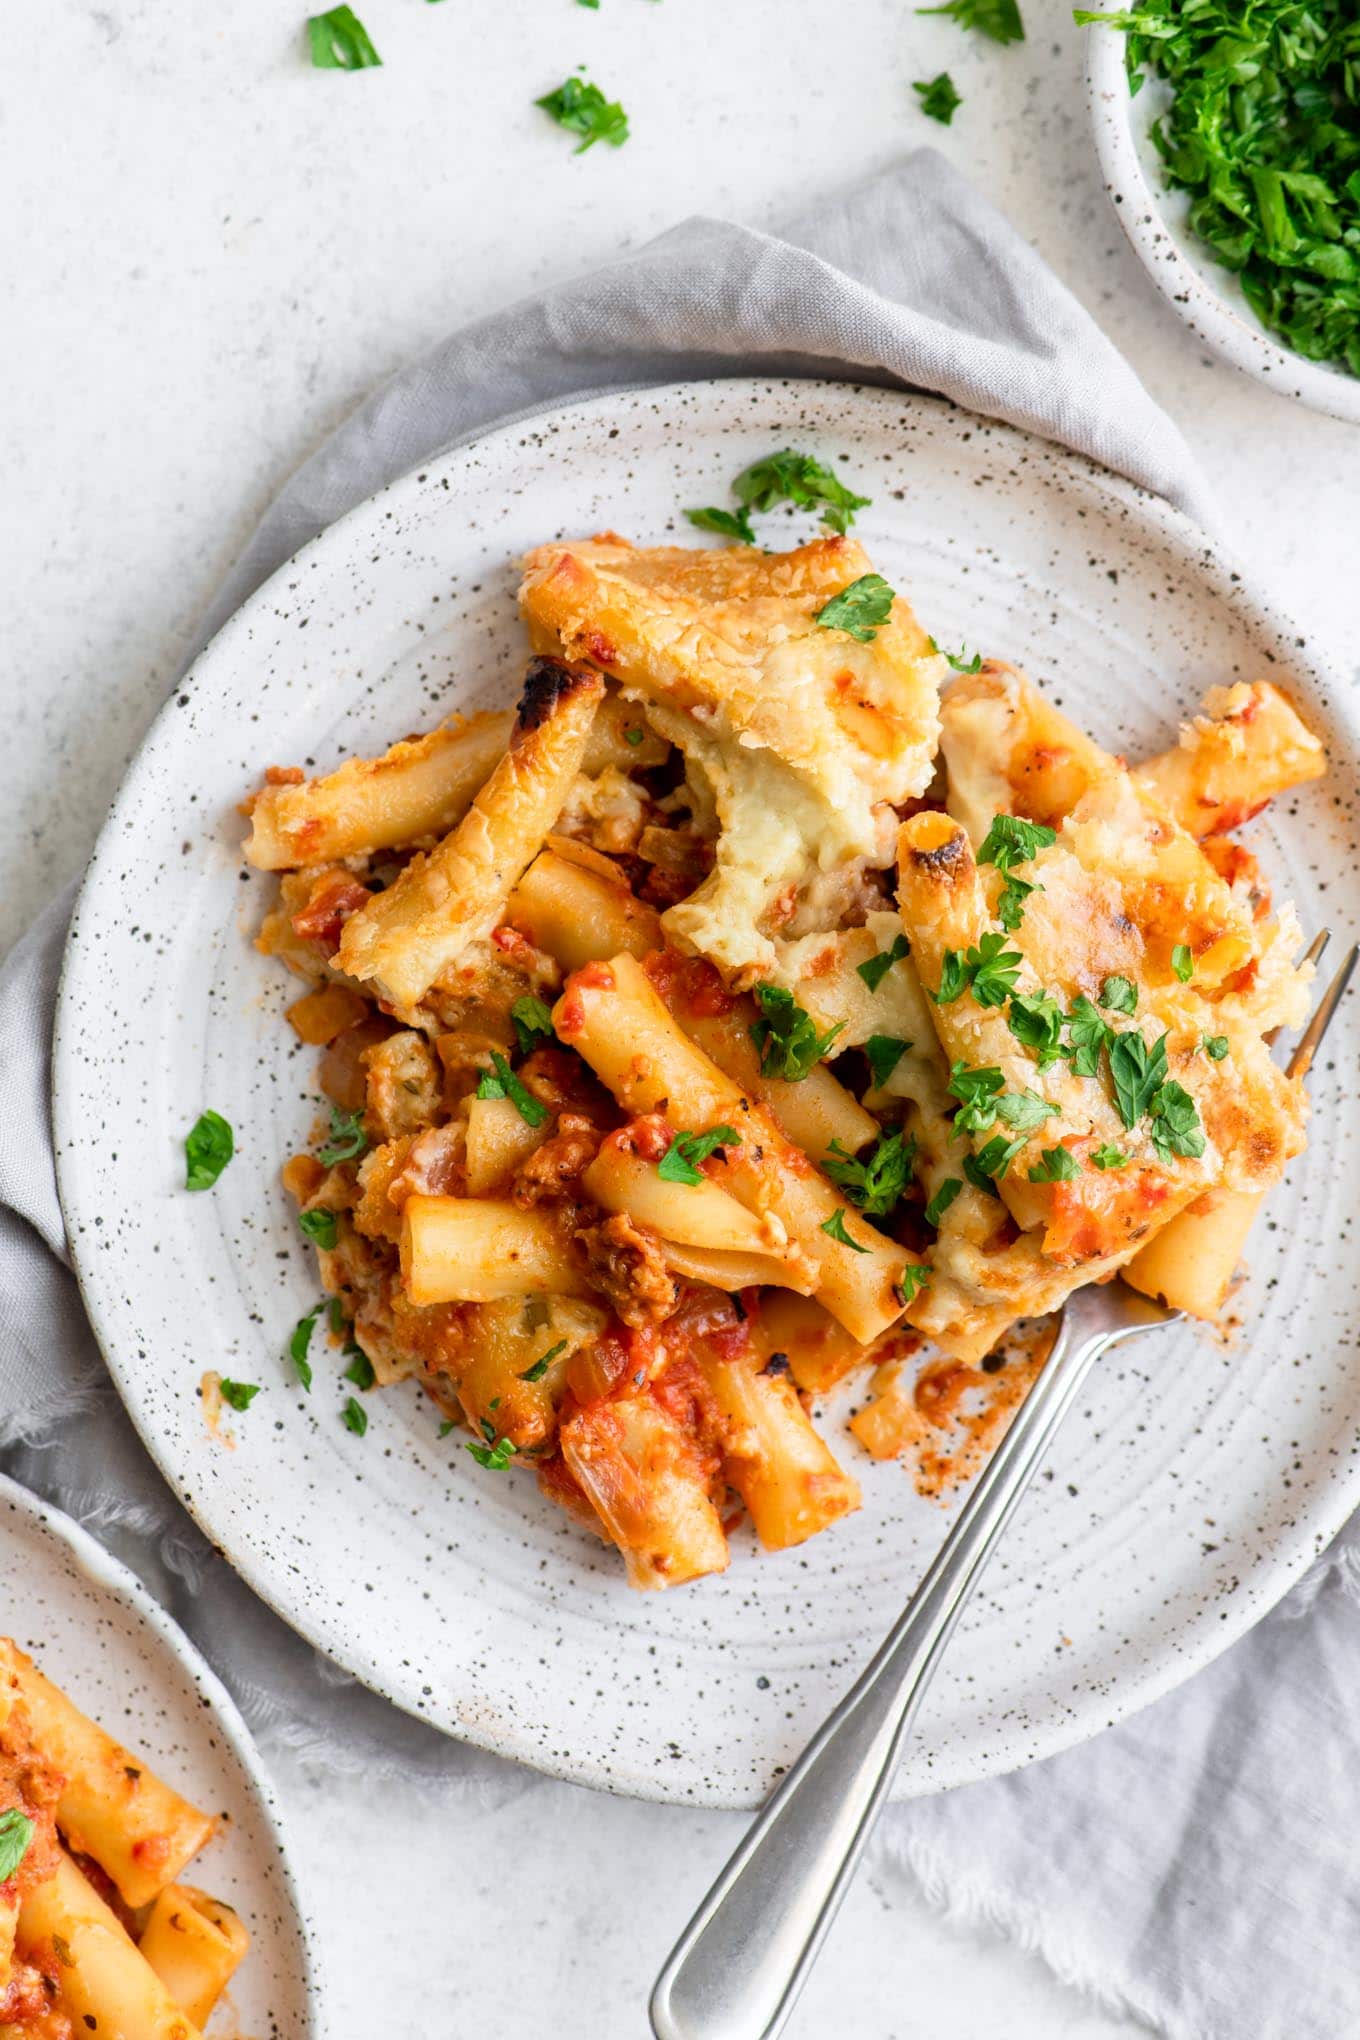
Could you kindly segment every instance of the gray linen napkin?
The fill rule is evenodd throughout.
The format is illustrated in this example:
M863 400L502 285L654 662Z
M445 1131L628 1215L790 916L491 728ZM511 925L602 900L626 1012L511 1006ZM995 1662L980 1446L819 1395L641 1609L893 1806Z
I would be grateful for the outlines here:
M1019 1775L891 1811L878 1845L903 1862L939 1903L997 1924L1043 1954L1064 1978L1186 2040L1333 2040L1359 2033L1360 1755L1348 1689L1360 1679L1360 1546L1350 1532L1283 1608L1191 1686L1081 1750ZM263 521L214 608L203 639L292 551L382 484L486 425L574 393L703 375L777 372L915 385L1067 442L1204 518L1208 494L1179 435L1093 324L1007 224L930 150L772 236L713 221L692 220L606 270L477 323L380 390L291 480ZM121 1414L66 1269L47 1106L48 1046L69 898L54 904L9 957L0 989L0 1465L92 1527L142 1574L213 1662L261 1735L350 1770L448 1781L495 1796L533 1788L532 1775L436 1736L331 1669L251 1595L180 1510Z

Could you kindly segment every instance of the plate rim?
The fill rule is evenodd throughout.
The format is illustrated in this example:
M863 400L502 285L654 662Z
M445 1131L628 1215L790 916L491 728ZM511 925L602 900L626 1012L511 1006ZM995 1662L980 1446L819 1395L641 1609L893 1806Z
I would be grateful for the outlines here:
M283 1890L296 1922L306 2023L302 2040L317 2040L324 2032L325 1988L322 1978L316 1932L304 1903L280 1795L249 1726L218 1673L141 1578L74 1517L7 1474L0 1471L0 1501L67 1548L84 1573L154 1633L187 1674L208 1705L209 1718L233 1757L277 1854Z
M1106 196L1126 238L1162 298L1183 324L1224 360L1285 399L1345 422L1360 423L1360 378L1312 361L1276 341L1264 327L1238 310L1182 251L1165 218L1165 198L1148 179L1133 136L1132 105L1124 63L1126 31L1094 24L1087 27L1086 76L1088 115Z
M1076 449L930 393L841 378L737 375L622 385L520 411L489 429L476 429L417 461L298 548L227 619L173 688L136 750L107 814L75 899L72 933L100 875L101 861L178 701L241 638L248 638L255 609L269 606L314 556L416 492L439 465L564 418L605 411L622 396L638 396L663 405L719 392L751 398L788 391L926 410L943 418L978 418L1003 439L1135 516L1146 535L1170 546L1199 580L1214 584L1247 630L1288 650L1360 754L1360 705L1330 648L1297 624L1261 577L1240 568L1229 548L1171 503ZM223 1533L196 1488L186 1493L180 1471L142 1410L106 1330L98 1292L99 1257L81 1245L73 1126L67 1117L65 1069L78 1059L77 977L86 948L68 937L60 972L51 1071L51 1096L58 1189L71 1257L83 1304L119 1395L142 1442L193 1519L255 1593L314 1648L405 1713L458 1740L546 1775L622 1796L664 1803L747 1809L758 1802L708 1780L694 1792L667 1791L657 1773L637 1765L628 1776L590 1756L575 1759L548 1753L520 1731L438 1717L366 1641L351 1640L343 1656L311 1623L304 1596L289 1593L287 1574ZM984 1767L972 1762L955 1784L1006 1775L1081 1744L1161 1698L1210 1664L1276 1606L1360 1506L1360 1454L1355 1454L1348 1484L1342 1468L1320 1493L1329 1506L1316 1506L1271 1550L1268 1560L1205 1636L1166 1650L1159 1664L1131 1673L1105 1701L1099 1722L1053 1723L1035 1738L1038 1748ZM917 1780L909 1796L947 1790L931 1776Z

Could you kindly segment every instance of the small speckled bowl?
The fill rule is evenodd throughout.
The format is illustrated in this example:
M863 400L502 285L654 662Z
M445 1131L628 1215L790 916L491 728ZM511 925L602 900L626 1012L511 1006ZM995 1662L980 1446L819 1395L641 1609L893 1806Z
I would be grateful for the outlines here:
M1313 362L1281 345L1258 321L1233 273L1219 264L1189 227L1187 194L1166 189L1149 128L1171 100L1168 86L1149 71L1137 96L1131 94L1125 68L1124 32L1094 25L1087 30L1087 79L1090 119L1105 186L1123 230L1154 283L1184 323L1215 353L1280 394L1339 419L1360 423L1360 379L1328 364Z
M130 772L100 841L71 926L54 1054L55 1145L66 1225L87 1306L125 1403L176 1492L249 1582L317 1646L400 1705L452 1733L587 1784L691 1803L756 1803L872 1652L937 1547L947 1520L897 1465L871 1462L847 1431L854 1392L835 1394L818 1421L864 1488L863 1510L802 1547L762 1556L742 1528L727 1574L660 1595L629 1592L618 1560L517 1473L481 1469L411 1385L368 1395L366 1436L344 1428L342 1360L317 1342L313 1391L304 1394L283 1352L290 1329L317 1301L317 1270L278 1175L318 1121L317 1060L282 1020L298 983L251 946L272 882L242 864L240 802L271 762L317 769L514 693L527 652L515 604L518 557L544 539L613 527L646 544L696 542L683 508L718 501L746 463L790 444L834 464L870 503L855 531L938 640L1012 657L1107 746L1136 757L1165 746L1209 684L1269 674L1286 681L1332 748L1332 777L1279 802L1253 828L1253 847L1311 928L1360 924L1355 825L1357 728L1346 684L1305 637L1168 505L1047 442L922 397L836 385L732 380L601 396L500 428L394 483L298 554L226 626L164 711ZM1312 1143L1253 1240L1243 1331L1230 1342L1187 1328L1102 1366L1019 1513L934 1682L895 1789L924 1792L1021 1765L1086 1737L1203 1665L1275 1601L1360 1501L1356 1269L1333 1245L1356 1214L1357 1028L1348 1002L1330 1040ZM232 1119L238 1154L211 1194L185 1194L182 1138L204 1105ZM207 1366L262 1386L228 1448L206 1425L197 1387ZM772 547L811 535L811 518L780 513L761 522Z
M235 1908L252 1935L251 1949L207 2029L208 2037L251 2034L258 2040L318 2040L324 2029L311 1944L285 1848L278 1808L246 1725L220 1681L140 1582L81 1527L7 1478L0 1477L0 1633L10 1635L85 1712L145 1758L162 1777L220 1820L219 1832L186 1874Z

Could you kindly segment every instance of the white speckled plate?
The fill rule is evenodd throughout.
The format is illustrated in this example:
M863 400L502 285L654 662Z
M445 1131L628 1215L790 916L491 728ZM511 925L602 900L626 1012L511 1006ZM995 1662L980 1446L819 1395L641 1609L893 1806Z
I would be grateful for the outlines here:
M248 1731L229 1695L192 1645L138 1580L81 1527L9 1479L0 1476L0 1634L10 1634L86 1713L148 1759L154 1769L196 1804L221 1817L221 1830L191 1867L190 1877L235 1907L250 1931L253 1946L207 2029L208 2036L251 2035L253 2040L309 2040L321 2031L319 1993L308 1935L285 1851L276 1804Z
M337 1366L325 1358L310 1398L291 1383L281 1346L318 1288L277 1173L315 1121L314 1060L279 1019L298 988L250 947L269 886L242 866L237 802L269 762L326 766L466 707L509 698L525 655L514 606L517 555L540 539L613 526L647 543L691 537L681 506L717 502L745 462L787 444L822 454L874 501L858 525L873 557L941 640L1017 657L1106 743L1138 752L1164 743L1207 683L1264 673L1287 677L1332 741L1336 765L1326 790L1283 802L1255 837L1306 919L1355 929L1355 720L1318 653L1167 507L1050 445L927 399L834 385L732 381L602 397L494 433L394 485L301 552L227 625L158 722L116 802L81 897L66 964L54 1072L63 1206L86 1300L129 1410L176 1490L256 1589L322 1649L401 1705L456 1734L584 1782L676 1800L746 1806L758 1798L877 1642L941 1536L945 1520L896 1465L876 1466L844 1438L866 1496L862 1513L801 1549L760 1558L741 1532L726 1576L664 1595L631 1594L616 1561L517 1476L481 1470L412 1389L371 1396L367 1437L344 1430ZM1335 1251L1356 1206L1356 1152L1355 1025L1347 1012L1323 1071L1315 1150L1271 1209L1243 1306L1250 1328L1227 1346L1189 1332L1109 1366L1066 1428L933 1685L899 1789L916 1793L1024 1764L1087 1736L1203 1665L1275 1600L1360 1500L1354 1267ZM239 1155L210 1195L182 1191L182 1135L205 1104L235 1123ZM206 1366L264 1384L230 1452L208 1434L196 1390ZM771 518L763 531L776 544L810 532L807 520ZM849 1404L840 1400L824 1420L839 1439Z
M1360 379L1328 363L1313 362L1282 344L1260 324L1235 275L1214 260L1207 246L1188 228L1189 195L1168 189L1149 130L1171 101L1170 87L1149 70L1138 95L1131 95L1125 68L1125 35L1108 27L1092 26L1087 31L1087 82L1090 119L1105 186L1123 230L1147 272L1177 314L1205 344L1236 367L1311 408L1347 421L1360 422Z

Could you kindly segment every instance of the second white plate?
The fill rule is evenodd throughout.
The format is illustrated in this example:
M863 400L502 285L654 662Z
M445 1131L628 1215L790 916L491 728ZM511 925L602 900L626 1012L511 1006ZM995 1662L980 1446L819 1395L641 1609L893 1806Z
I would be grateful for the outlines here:
M225 628L161 718L131 771L96 852L72 931L57 1034L55 1100L62 1201L86 1300L127 1406L176 1490L255 1588L324 1651L401 1705L456 1734L586 1783L693 1803L754 1803L871 1653L940 1540L946 1520L896 1465L872 1465L845 1433L846 1399L822 1419L865 1487L863 1512L797 1551L758 1557L743 1532L727 1575L660 1596L630 1594L617 1563L515 1474L481 1470L411 1389L370 1396L365 1438L343 1428L338 1366L323 1359L306 1397L281 1354L291 1324L317 1300L315 1270L277 1176L316 1118L315 1061L280 1020L297 987L250 947L268 887L240 863L238 802L270 762L325 766L468 707L510 697L525 655L514 604L517 555L536 541L612 526L643 542L693 538L682 508L719 501L746 462L789 444L822 456L873 502L857 523L872 556L942 642L1011 655L1103 742L1134 754L1164 745L1208 683L1267 673L1287 679L1333 746L1333 777L1257 827L1257 846L1308 922L1356 927L1355 722L1317 652L1167 507L1048 444L923 398L810 383L721 382L597 398L449 453L360 508L289 563ZM1314 1143L1254 1243L1242 1328L1225 1341L1187 1331L1107 1367L1065 1429L933 1685L897 1789L909 1794L973 1779L1058 1751L1167 1689L1227 1645L1284 1590L1360 1500L1355 1274L1330 1248L1356 1207L1356 1025L1344 1017L1318 1088ZM184 1193L181 1138L205 1105L234 1122L239 1154L211 1194ZM229 1449L205 1425L197 1389L206 1367L263 1385ZM771 518L762 535L781 545L811 525Z

